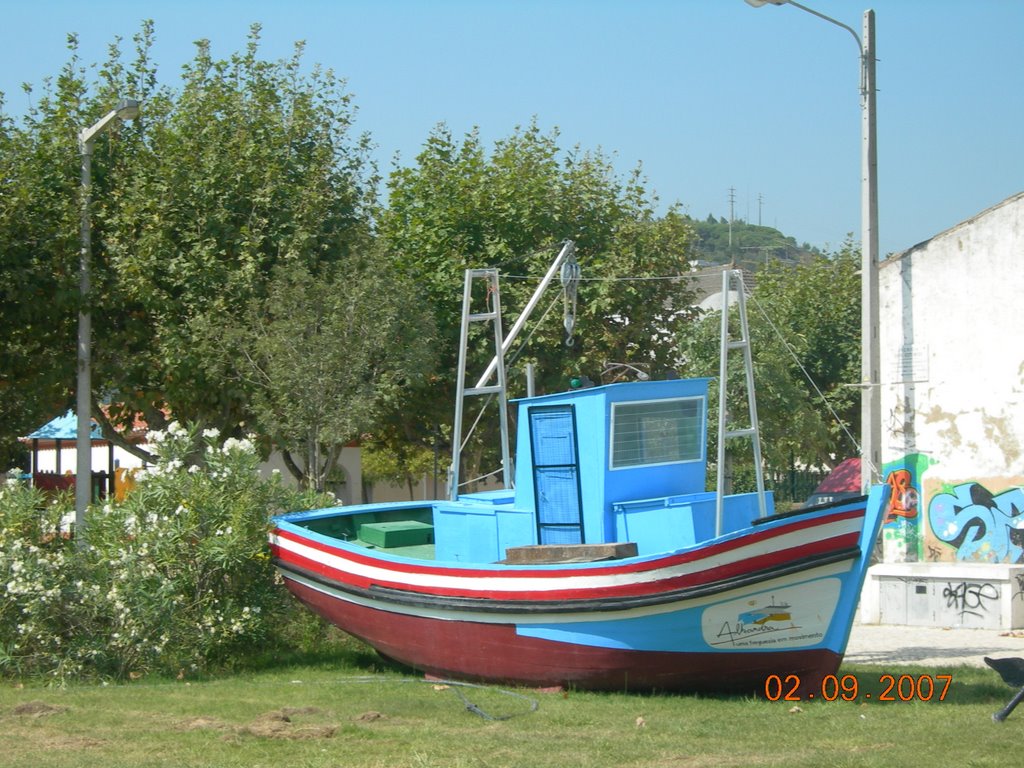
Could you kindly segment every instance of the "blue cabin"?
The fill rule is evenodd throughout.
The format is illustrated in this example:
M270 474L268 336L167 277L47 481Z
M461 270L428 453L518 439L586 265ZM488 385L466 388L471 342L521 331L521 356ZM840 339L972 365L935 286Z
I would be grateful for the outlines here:
M634 543L638 554L645 555L688 547L715 537L717 494L705 490L707 463L707 406L709 378L619 383L517 400L518 409L514 489L460 495L458 502L436 502L433 510L436 559L467 562L495 562L503 559L508 548L535 545L558 545ZM723 533L747 526L758 516L756 493L727 497L723 517Z

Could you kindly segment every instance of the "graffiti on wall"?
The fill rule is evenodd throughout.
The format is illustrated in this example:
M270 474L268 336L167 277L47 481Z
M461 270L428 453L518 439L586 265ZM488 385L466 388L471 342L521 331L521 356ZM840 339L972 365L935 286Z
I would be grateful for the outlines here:
M886 480L891 489L890 503L885 523L894 522L898 517L907 518L916 518L918 513L919 494L915 486L915 481L912 470L907 469L898 469L891 472Z
M943 591L943 597L946 601L946 607L956 612L959 621L963 623L966 617L983 618L995 605L997 609L1000 596L1000 591L998 587L990 583L961 582L957 584L948 582Z
M1015 487L996 496L981 484L972 482L956 486L948 493L936 494L930 501L928 512L930 526L935 536L955 548L957 560L997 563L1024 563L1024 490Z
M883 533L883 556L886 562L910 562L923 560L925 556L922 530L923 508L921 501L924 497L922 493L922 481L924 473L937 462L924 453L912 453L884 465L882 475L890 488L890 499L884 522Z

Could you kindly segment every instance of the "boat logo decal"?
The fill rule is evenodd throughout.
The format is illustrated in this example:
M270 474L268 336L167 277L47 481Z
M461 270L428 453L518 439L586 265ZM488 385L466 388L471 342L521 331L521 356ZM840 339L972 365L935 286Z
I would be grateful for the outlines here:
M701 621L704 641L717 649L799 648L819 644L824 640L841 587L839 579L830 578L768 592L756 594L710 606L704 610Z

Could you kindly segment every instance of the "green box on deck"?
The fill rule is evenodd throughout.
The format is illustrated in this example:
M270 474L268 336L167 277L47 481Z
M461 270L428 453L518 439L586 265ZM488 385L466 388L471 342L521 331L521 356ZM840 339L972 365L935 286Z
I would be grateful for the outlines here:
M358 535L359 539L368 544L383 548L389 548L422 545L432 543L433 531L433 525L416 521L394 521L390 522L379 522L365 523L359 526Z

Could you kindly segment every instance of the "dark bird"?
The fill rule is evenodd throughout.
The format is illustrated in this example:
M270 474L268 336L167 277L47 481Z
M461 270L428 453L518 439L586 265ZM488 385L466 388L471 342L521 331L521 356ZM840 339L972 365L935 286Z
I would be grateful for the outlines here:
M997 672L1006 684L1014 688L1019 688L1024 687L1024 658L1010 658L996 659L984 657L985 663Z
M995 722L1002 722L1007 718L1017 705L1024 701L1024 659L1018 658L993 659L988 657L983 657L986 664L993 668L1008 685L1019 689L1017 693L1003 709L991 716Z

